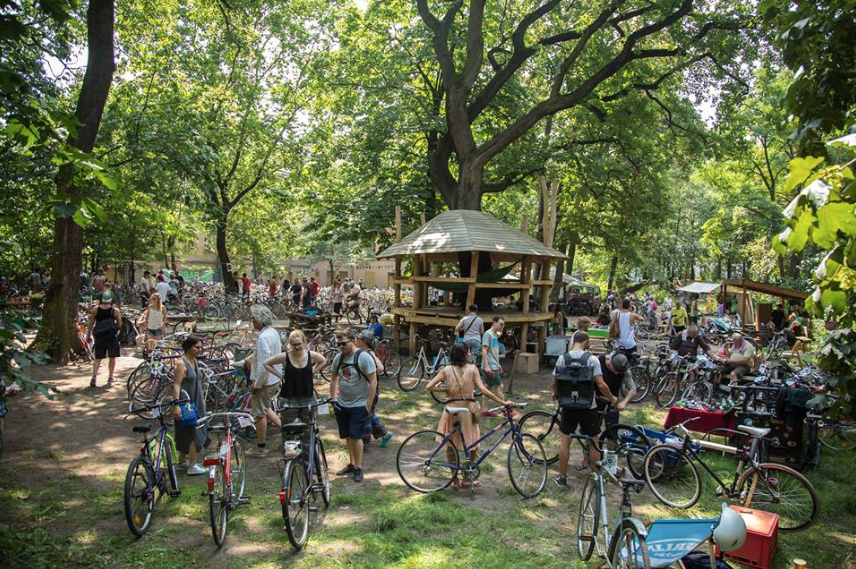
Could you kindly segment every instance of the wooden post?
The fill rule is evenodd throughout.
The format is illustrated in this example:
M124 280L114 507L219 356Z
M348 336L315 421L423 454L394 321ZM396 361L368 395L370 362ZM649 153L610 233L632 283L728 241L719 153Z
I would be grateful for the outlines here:
M745 280L742 288L743 294L741 302L741 313L740 317L741 321L741 329L745 327L746 319L745 315L746 311L746 306L747 290L745 284Z
M801 559L795 559L794 562L793 569L807 569L807 562Z
M401 307L401 284L398 282L394 282L394 306L398 308ZM395 260L394 278L397 280L402 278L401 272L402 264L401 255L396 255Z
M470 278L476 279L478 274L479 251L473 251L471 254ZM476 283L474 282L469 284L468 289L466 305L464 310L467 311L469 306L475 302L476 288Z
M525 284L529 286L521 290L521 297L523 313L524 315L528 315L530 310L531 282L531 259L527 255L522 262L521 277L521 284Z
M520 351L527 354L528 346L527 342L529 327L529 322L524 322L521 326Z
M548 312L549 290L550 286L545 285L538 287L540 291L540 295L539 301L541 305L541 312ZM546 260L543 265L542 276L542 280L550 280L550 270L552 262L551 260Z
M444 306L448 307L452 306L452 295L451 291L444 291ZM445 271L445 275L448 279L450 276L449 271Z
M544 344L545 344L547 328L546 323L542 322L542 326L539 327L538 332L538 343L536 347L536 353L538 356L538 361L540 365Z
M529 217L528 213L523 213L521 227L521 232L528 235Z
M397 205L395 207L395 224L396 238L396 242L400 242L402 238L401 215L401 206Z
M413 285L413 308L414 310L422 308L422 289L425 285L424 284L414 280ZM413 256L413 277L422 276L422 256L417 254Z
M549 220L548 221L548 226L550 230L549 235L549 241L547 245L552 248L555 239L557 216L557 200L559 185L559 181L554 181L552 185Z
M393 329L394 339L394 344L396 352L400 353L400 347L401 325L401 316L395 314L394 319Z
M420 213L420 216L421 226L424 226L426 223L426 218L425 213Z
M418 329L418 325L414 322L411 321L409 331L409 354L412 356L417 353L416 342L416 337ZM414 300L415 303L415 297Z

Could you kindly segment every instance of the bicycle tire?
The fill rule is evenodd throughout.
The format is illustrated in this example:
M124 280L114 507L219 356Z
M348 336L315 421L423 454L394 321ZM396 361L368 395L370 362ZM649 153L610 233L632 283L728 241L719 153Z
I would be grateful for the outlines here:
M423 493L431 493L444 489L450 485L460 469L460 461L458 449L451 439L443 441L445 435L437 431L431 430L424 430L411 434L400 446L396 455L396 468L401 479L410 489ZM420 470L426 482L422 482L417 478ZM413 469L413 475L408 473ZM453 453L446 449L451 448Z
M515 490L525 498L533 498L542 492L546 485L548 468L545 453L543 447L536 437L529 434L521 433L518 438L514 439L509 446L507 457L507 468L510 480ZM536 484L529 486L525 485L533 473L536 477L531 480ZM515 470L520 471L515 474Z
M233 437L232 442L232 446L230 454L230 470L232 481L233 491L239 500L244 494L246 482L246 457L243 444L237 437Z
M384 364L385 370L383 375L387 377L397 377L401 366L402 359L399 353L387 347L382 363Z
M643 368L643 366L635 366L630 370L636 387L636 392L630 403L640 403L647 397L650 391L651 379L647 367Z
M655 399L658 407L663 408L671 406L676 399L679 392L677 374L673 372L669 372L659 382L655 392Z
M688 385L682 392L681 399L685 401L691 400L698 401L703 403L708 402L713 398L713 391L710 384L703 379L694 381Z
M425 368L420 358L414 357L410 357L402 362L401 367L397 376L397 382L402 391L411 392L416 389L419 384L425 377Z
M610 566L614 569L651 569L650 558L645 537L640 531L641 523L634 523L629 519L623 519L615 531L610 542L608 556Z
M143 456L137 456L131 462L126 474L124 492L124 508L126 521L131 532L138 537L142 537L148 530L151 524L155 505L154 494L155 488L153 472L149 460ZM141 513L140 508L144 509Z
M616 441L614 452L618 453L619 459L623 457L632 474L641 481L644 476L644 459L648 452L653 446L649 438L637 427L625 424L617 423L605 428L600 434L598 438L600 446L608 445L610 441Z
M315 474L318 484L324 487L321 493L322 500L325 508L329 507L330 499L329 469L323 443L319 436L316 439L316 446L315 457L316 461L315 468Z
M856 450L856 424L843 424L837 421L824 420L822 426L818 425L818 441L826 448L833 451L850 450Z
M300 458L295 458L288 461L284 470L282 487L284 494L282 501L282 515L289 540L294 548L298 550L303 549L308 537L309 513L309 502L306 498L306 492L309 485L307 480L306 471Z
M696 466L692 461L688 460L683 450L666 444L660 444L651 448L645 456L644 465L644 478L647 485L660 502L671 507L685 509L692 507L700 498L702 486L701 479ZM683 485L687 489L680 489ZM690 498L684 499L688 494Z
M362 322L362 317L360 312L359 307L350 307L345 310L345 315L346 319L350 325L361 324Z
M773 463L762 463L745 471L738 482L742 506L779 514L779 529L785 532L805 529L815 522L819 509L819 502L816 490L809 480L800 473L787 466ZM799 492L804 493L803 500L793 503ZM790 495L787 508L783 507L785 495Z
M172 436L168 433L166 433L163 446L164 460L168 476L170 488L169 492L171 496L178 496L180 493L178 478L175 462L175 458L173 455L173 448L174 442Z
M599 549L597 542L600 519L600 501L595 490L594 476L590 475L587 480L582 492L578 512L577 539L577 551L581 560L586 561L590 558L596 547ZM585 533L589 528L587 521L591 519L590 530L588 534Z
M446 399L445 397L441 397L442 393L431 391L430 394L433 400L438 403L440 404L444 404L446 403Z
M213 467L213 488L209 493L209 513L213 539L217 547L221 548L225 542L228 528L228 522L231 498L228 486L226 483L221 463Z
M555 464L558 460L559 447L561 442L557 417L554 420L554 414L543 411L531 411L523 416L518 423L520 431L534 436L538 439L545 451L546 460L548 464Z

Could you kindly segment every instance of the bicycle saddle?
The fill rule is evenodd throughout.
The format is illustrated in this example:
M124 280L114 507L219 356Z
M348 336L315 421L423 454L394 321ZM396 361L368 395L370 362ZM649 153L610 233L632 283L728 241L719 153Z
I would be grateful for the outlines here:
M438 342L442 349L448 349L450 348L452 344L444 342Z
M455 415L461 413L469 413L471 409L464 407L460 407L446 406L445 411L451 414Z
M763 438L772 431L768 428L760 428L743 425L738 425L737 429L758 438Z
M146 426L137 426L133 427L133 432L138 433L146 433L150 431L152 426L148 425L144 425Z

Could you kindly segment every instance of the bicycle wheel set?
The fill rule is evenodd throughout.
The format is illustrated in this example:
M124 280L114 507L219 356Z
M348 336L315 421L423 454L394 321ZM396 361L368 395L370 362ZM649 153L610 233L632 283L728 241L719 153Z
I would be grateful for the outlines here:
M396 455L396 467L401 480L410 488L418 492L429 493L441 490L449 486L457 474L461 470L458 449L451 439L445 440L443 434L434 430L423 430L415 433L410 436L401 444Z
M513 438L510 444L507 457L507 467L510 480L516 491L525 498L531 498L538 495L545 488L547 477L547 461L543 447L536 437L522 432L517 438Z
M581 495L578 517L577 532L577 553L583 561L588 560L596 549L600 552L600 547L597 540L600 520L600 504L594 476L590 476L587 480Z
M774 513L779 515L779 529L783 531L794 531L806 528L814 522L818 514L819 504L817 493L812 484L800 473L784 465L771 463L763 463L744 472L738 483L742 506Z
M281 501L282 515L289 540L294 547L299 550L305 545L308 537L310 503L309 496L309 483L303 463L301 459L296 458L288 461L284 470L282 485Z
M417 357L410 357L402 362L397 377L397 381L399 386L403 391L408 392L413 391L425 377L426 373L422 360Z
M130 464L125 478L124 497L124 508L126 521L131 532L138 537L143 536L149 529L153 515L155 503L155 483L153 470L148 459L142 456L136 456Z

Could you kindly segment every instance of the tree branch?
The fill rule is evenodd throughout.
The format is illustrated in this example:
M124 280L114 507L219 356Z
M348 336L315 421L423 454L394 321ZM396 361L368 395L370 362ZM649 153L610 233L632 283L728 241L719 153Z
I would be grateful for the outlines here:
M471 0L468 21L466 53L466 58L462 75L462 83L465 90L469 93L477 78L481 67L484 49L483 30L484 12L486 0Z

